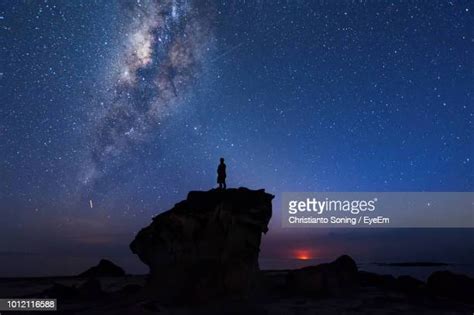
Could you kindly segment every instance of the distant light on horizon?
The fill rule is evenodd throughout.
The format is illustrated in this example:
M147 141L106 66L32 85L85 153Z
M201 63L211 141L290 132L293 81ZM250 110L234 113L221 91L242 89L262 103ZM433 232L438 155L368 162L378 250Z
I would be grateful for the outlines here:
M312 250L308 249L295 249L294 252L293 256L295 259L302 260L309 260L315 258L314 256L314 252Z

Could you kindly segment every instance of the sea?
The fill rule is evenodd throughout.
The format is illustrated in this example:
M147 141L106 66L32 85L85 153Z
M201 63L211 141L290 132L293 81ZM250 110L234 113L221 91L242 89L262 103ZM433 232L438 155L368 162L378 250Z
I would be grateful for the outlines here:
M397 266L387 265L387 263L394 263L392 262L363 262L357 264L359 270L371 272L379 274L392 275L396 277L403 275L408 275L423 281L426 281L431 274L436 271L447 270L455 273L464 274L474 278L474 264L456 263L447 263L447 265L435 266ZM260 258L259 262L261 270L279 270L296 269L320 264L330 262L329 260L313 259L296 259L292 258L284 259L276 259Z

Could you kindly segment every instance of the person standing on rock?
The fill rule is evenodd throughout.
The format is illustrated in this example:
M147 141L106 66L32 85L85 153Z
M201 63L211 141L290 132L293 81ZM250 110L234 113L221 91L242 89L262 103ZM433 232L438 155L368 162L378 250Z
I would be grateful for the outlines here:
M220 158L220 164L218 165L217 172L218 177L217 178L217 182L219 185L219 189L226 189L226 165L224 162L224 158Z

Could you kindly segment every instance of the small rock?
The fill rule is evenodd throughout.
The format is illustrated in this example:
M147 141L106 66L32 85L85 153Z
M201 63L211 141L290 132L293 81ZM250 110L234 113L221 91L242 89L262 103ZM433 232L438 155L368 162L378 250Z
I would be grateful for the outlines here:
M77 288L64 285L56 283L54 283L51 287L43 291L40 295L42 297L47 298L66 299L70 299L77 298L79 294L79 292Z
M390 275L380 275L375 273L363 271L359 271L358 274L359 283L361 286L374 287L380 288L383 289L395 289L396 287L396 280L394 276Z
M97 266L92 267L80 274L79 273L79 277L120 277L125 275L125 273L123 269L110 261L105 259L102 259Z
M330 263L307 267L292 271L288 275L287 284L290 294L300 294L306 296L342 296L353 292L358 285L358 277L357 266L353 259L347 255L343 255L334 261Z
M413 277L406 275L402 275L397 278L397 288L401 291L408 294L418 294L422 293L425 286L425 283Z
M437 296L446 297L461 301L472 304L474 304L474 279L467 276L466 275L456 274L449 271L437 271L430 275L427 282L427 285L429 292Z

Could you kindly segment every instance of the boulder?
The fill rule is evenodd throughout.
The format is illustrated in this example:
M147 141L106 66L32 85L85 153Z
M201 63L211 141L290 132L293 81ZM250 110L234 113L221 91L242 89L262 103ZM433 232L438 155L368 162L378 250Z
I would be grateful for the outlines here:
M474 279L469 277L465 275L453 273L449 271L436 271L430 275L427 282L427 286L430 293L437 296L445 297L461 301L468 303L474 304Z
M188 194L187 199L177 204L171 209L154 217L153 222L147 227L141 230L130 245L131 250L150 268L150 272L148 288L163 300L174 301L172 300L199 302L223 296L244 296L255 287L259 271L258 258L262 233L268 232L268 224L272 214L272 200L274 196L262 190L251 190L244 188L235 189L202 191L193 191Z
M402 275L397 278L396 284L397 282L397 289L407 294L412 295L416 295L424 293L425 285L425 283L413 277L406 275Z
M397 286L397 281L395 277L391 275L382 275L370 272L364 271L359 271L358 274L359 285L366 287L375 287L383 289L395 289Z
M124 276L125 274L124 270L110 261L105 259L102 259L97 266L92 267L85 271L80 274L79 273L79 277L117 277Z
M343 255L332 262L303 268L289 272L287 280L287 285L288 289L291 294L309 296L315 296L319 297L328 296L343 296L353 292L358 285L358 273L357 266L353 259L347 255Z

